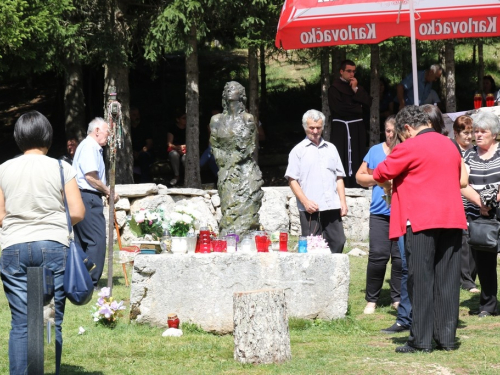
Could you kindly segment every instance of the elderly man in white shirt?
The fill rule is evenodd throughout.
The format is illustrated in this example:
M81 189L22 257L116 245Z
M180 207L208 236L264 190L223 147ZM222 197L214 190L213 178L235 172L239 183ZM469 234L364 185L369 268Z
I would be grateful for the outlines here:
M302 235L322 235L328 244L332 253L342 253L346 238L344 232L341 218L347 214L347 208L344 183L343 179L346 175L336 147L322 138L323 125L325 121L325 116L317 110L309 110L303 115L302 123L307 137L294 147L289 155L289 163L285 175L293 192L296 196L300 217Z
M104 119L100 118L96 118L89 123L87 132L88 136L80 143L75 153L73 163L73 167L77 172L76 178L85 208L85 215L84 220L74 226L75 239L82 247L82 248L95 263L96 267L91 271L91 275L95 288L101 276L104 266L106 251L106 229L105 220L103 212L103 205L102 196L109 198L110 191L106 183L105 166L102 154L103 150L102 147L107 144L109 133L108 125ZM120 198L116 193L114 198L115 202Z

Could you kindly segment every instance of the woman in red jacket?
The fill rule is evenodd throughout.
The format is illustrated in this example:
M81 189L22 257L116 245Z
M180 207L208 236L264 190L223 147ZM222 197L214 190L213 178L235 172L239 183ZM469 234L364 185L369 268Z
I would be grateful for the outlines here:
M396 117L397 132L407 140L396 146L387 159L379 164L373 173L374 179L380 183L393 179L393 188L389 237L396 240L400 235L405 235L405 248L408 267L408 290L413 310L413 322L409 339L405 345L395 348L398 353L430 352L433 348L432 341L434 337L438 349L449 350L455 349L455 336L458 320L460 281L460 254L462 230L467 228L463 210L460 189L460 179L462 172L461 156L455 145L446 137L436 132L430 127L428 115L418 106L405 106Z

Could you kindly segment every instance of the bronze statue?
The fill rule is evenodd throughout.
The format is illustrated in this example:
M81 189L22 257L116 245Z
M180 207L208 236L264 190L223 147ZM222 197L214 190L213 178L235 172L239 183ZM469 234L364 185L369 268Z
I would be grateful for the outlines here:
M221 235L233 231L241 235L259 229L259 217L258 213L263 195L262 187L263 181L261 172L253 157L256 141L257 130L253 115L245 112L246 95L244 87L237 82L232 81L225 84L222 96L223 112L212 117L210 123L211 135L210 140L214 157L219 168L218 177L218 188L221 204L222 218L219 225Z

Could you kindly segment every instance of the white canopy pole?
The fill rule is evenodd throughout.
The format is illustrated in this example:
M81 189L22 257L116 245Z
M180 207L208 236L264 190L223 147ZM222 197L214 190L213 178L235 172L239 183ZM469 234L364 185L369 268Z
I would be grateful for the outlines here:
M419 105L418 83L417 66L416 38L415 27L414 5L414 1L410 0L409 4L410 6L410 21L411 43L412 66L413 80L414 104Z

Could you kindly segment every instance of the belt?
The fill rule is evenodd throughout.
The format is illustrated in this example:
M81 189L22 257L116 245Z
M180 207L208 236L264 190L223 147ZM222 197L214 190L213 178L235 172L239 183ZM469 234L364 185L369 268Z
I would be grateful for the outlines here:
M362 121L362 119L358 119L354 120L346 121L338 119L332 119L332 122L341 122L345 124L346 126L347 132L348 152L348 176L352 176L353 172L352 171L352 167L351 152L352 154L351 145L351 138L349 128L349 124L352 123Z
M100 197L101 197L104 195L100 192L87 189L79 189L81 192L88 193L92 194L97 195Z

